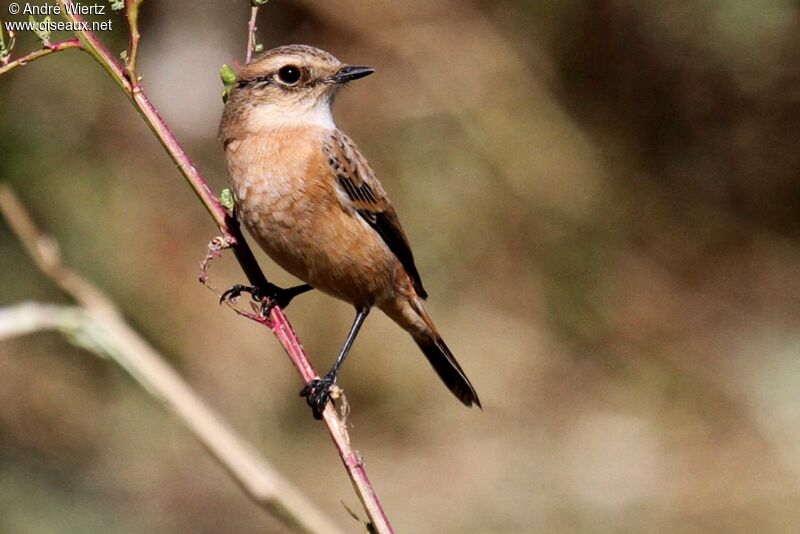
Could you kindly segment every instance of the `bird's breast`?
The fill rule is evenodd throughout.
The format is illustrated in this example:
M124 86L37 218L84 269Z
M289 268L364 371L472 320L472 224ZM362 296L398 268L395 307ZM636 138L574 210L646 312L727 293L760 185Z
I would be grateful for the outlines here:
M319 146L319 135L312 129L305 128L288 130L282 129L268 134L252 135L231 142L226 149L226 157L232 188L240 218L270 255L280 263L284 256L297 254L301 239L327 202L314 185L316 178L311 168L314 152Z
M288 272L322 290L353 303L370 304L380 300L392 290L400 265L382 241L359 216L344 209L335 191L333 178L322 151L323 131L308 128L301 131L284 131L231 141L226 148L226 158L239 217L267 254Z

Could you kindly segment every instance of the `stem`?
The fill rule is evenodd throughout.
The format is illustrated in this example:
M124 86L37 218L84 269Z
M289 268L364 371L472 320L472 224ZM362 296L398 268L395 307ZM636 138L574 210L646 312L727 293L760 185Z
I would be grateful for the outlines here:
M256 22L259 6L252 5L250 18L248 24L248 35L245 64L250 63L255 46L255 40Z
M93 32L81 29L77 34L83 46L127 94L140 114L164 147L218 226L224 237L231 242L237 259L250 282L267 280L242 236L238 225L213 193L207 183L138 84L132 85L125 75L121 66ZM394 533L366 473L361 456L352 448L345 424L337 415L330 402L323 413L323 418L357 494L376 532L383 534ZM280 308L274 307L271 312L271 321L267 325L278 339L306 383L317 376L297 336ZM82 22L82 16L67 14L73 10L72 0L57 0L68 19L74 22ZM251 10L251 23L255 25L255 15Z
M129 44L125 72L127 77L131 84L135 87L139 84L136 72L136 64L138 52L138 44L140 39L140 35L138 29L138 8L143 0L125 0L125 14L128 22L129 32Z
M82 45L79 39L73 38L44 47L10 62L0 67L0 77L18 67L23 66L29 62L54 53L73 48L81 49Z
M62 307L31 304L0 310L0 338L27 333L39 329L58 329L73 339L82 339L80 346L101 356L110 356L120 365L149 393L178 417L240 486L251 499L293 528L303 532L339 534L339 529L273 467L258 456L253 447L242 439L216 414L203 401L146 340L128 325L111 299L89 281L63 264L56 242L40 232L28 213L10 188L0 184L0 211L38 268L75 300L80 307Z
M350 477L354 489L376 532L382 534L394 532L368 477L361 455L352 448L345 422L337 414L331 403L328 403L323 413L323 418L328 428L332 440ZM293 329L284 315L279 308L273 307L270 317L273 331L280 340L294 365L303 378L305 383L318 376L310 364L302 346Z
M105 70L133 102L137 110L151 129L180 170L189 184L206 208L226 238L234 239L227 226L228 213L211 190L206 180L198 171L169 128L158 113L138 84L134 86L128 79L123 68L94 33L88 30L84 30L77 33L83 47ZM75 23L83 22L82 16L76 14L70 15L65 7L68 5L72 6L72 0L58 0L67 19Z

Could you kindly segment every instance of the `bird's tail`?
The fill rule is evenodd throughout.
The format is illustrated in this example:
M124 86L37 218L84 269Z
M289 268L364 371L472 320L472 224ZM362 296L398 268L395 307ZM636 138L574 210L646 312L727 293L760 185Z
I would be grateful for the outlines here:
M399 320L389 310L385 311L408 330L440 378L455 396L465 405L470 407L474 404L482 408L478 395L461 367L439 334L425 309L424 304L418 297L414 296L404 303L402 316L404 320Z
M440 378L455 396L465 405L469 407L475 404L480 408L482 407L476 392L466 375L441 337L436 335L425 337L415 335L415 340L422 351Z

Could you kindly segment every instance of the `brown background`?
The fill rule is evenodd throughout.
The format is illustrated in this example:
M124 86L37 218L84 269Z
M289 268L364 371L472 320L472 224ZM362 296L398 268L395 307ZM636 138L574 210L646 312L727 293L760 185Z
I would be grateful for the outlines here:
M378 74L352 85L337 101L336 120L359 143L388 190L412 241L436 321L482 397L485 411L465 410L448 394L407 336L379 313L370 317L341 376L354 412L352 433L398 532L791 532L800 526L800 149L800 7L790 0L660 2L648 0L325 2L272 0L260 15L260 40L268 47L295 42L318 45L350 63L372 65ZM68 263L98 283L195 388L315 501L348 529L358 529L340 503L358 507L328 437L296 394L302 385L275 340L256 325L236 317L195 281L199 263L215 227L122 94L87 56L71 51L37 62L0 79L0 179L12 183L43 225L61 244ZM277 524L252 505L185 430L117 368L50 334L0 342L0 529L4 532L264 532ZM147 92L218 192L225 186L223 157L215 138L221 107L218 67L242 56L248 5L245 1L189 2L146 0L143 8L140 70ZM297 300L287 312L319 368L328 367L346 333L352 313L347 305L314 293ZM4 224L0 222L0 306L28 300L66 302L66 298L36 271ZM243 281L235 262L228 257L214 265L217 286ZM126 45L119 16L113 33L102 36L115 51ZM280 284L292 281L265 259L266 271ZM38 46L30 36L19 36L18 53Z

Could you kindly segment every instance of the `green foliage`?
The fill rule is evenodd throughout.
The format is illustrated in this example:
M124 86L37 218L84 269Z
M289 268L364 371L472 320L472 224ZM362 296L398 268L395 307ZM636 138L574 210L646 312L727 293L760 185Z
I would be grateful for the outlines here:
M220 202L227 210L232 211L234 207L235 202L231 191L227 188L222 190L220 197Z
M45 17L42 21L37 21L31 14L28 19L33 25L33 30L37 37L42 43L44 45L49 45L50 41L50 35L49 25L51 21L51 17L49 15Z
M109 0L109 1L112 11L120 11L124 9L124 0Z
M8 42L5 41L4 32L2 22L0 19L0 62L5 64L9 61L11 52L15 44L15 37L13 32L9 32L9 36Z
M224 64L220 69L220 77L223 84L224 88L222 96L223 102L227 102L229 95L237 76L235 71L228 64Z

